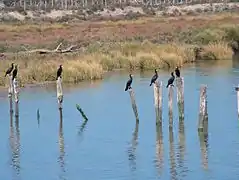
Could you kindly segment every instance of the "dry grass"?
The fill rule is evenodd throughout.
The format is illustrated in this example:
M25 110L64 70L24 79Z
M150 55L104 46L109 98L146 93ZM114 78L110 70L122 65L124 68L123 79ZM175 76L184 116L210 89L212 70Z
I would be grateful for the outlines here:
M220 42L216 43L209 43L205 48L205 50L211 52L216 56L218 60L228 60L232 58L232 51L230 47L229 48L228 43L223 42Z
M55 80L56 71L60 63L63 65L63 82L76 83L83 80L103 79L104 72L121 68L131 70L139 69L168 68L173 68L177 65L181 66L186 63L194 61L194 56L193 47L180 44L157 45L146 41L140 43L126 42L122 43L106 44L102 47L95 47L89 51L87 51L83 54L76 54L57 56L24 55L24 56L13 57L7 61L0 61L0 85L5 85L4 73L12 61L13 61L19 65L19 77L21 84L42 82ZM215 43L205 46L205 50L214 53L217 59L229 59L231 52L226 43Z
M56 23L50 24L52 23L33 24L17 23L15 24L0 24L0 32L13 32L17 33L26 32L41 32L48 31L56 29L65 29L70 27L71 26L65 23Z

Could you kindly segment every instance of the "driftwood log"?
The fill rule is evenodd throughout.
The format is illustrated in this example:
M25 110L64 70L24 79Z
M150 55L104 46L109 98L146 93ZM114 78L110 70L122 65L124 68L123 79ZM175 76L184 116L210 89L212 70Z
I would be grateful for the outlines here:
M80 50L81 45L72 45L64 49L61 49L62 43L60 43L56 48L52 50L46 49L36 49L30 50L25 47L24 46L25 51L19 51L18 54L30 54L34 53L39 54L52 54L57 53L61 54L66 53L70 53L75 52ZM4 53L3 55L5 56L6 55L13 54L11 53Z

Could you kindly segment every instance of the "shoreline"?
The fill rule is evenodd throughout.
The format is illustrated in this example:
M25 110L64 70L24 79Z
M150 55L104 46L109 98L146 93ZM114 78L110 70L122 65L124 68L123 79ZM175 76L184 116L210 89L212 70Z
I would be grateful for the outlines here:
M102 79L106 72L110 72L116 69L123 69L127 71L154 69L156 67L160 69L170 69L176 66L185 66L186 64L203 60L227 60L231 59L233 52L230 43L239 38L239 26L234 24L239 24L238 13L223 13L217 14L194 16L164 17L166 18L141 18L134 20L108 21L81 23L80 24L74 23L63 24L55 22L42 24L0 24L0 55L0 86L5 86L4 73L12 61L19 65L19 81L21 85L32 84L40 84L54 81L57 68L62 63L64 71L63 79L64 83L75 83L87 80L93 80Z

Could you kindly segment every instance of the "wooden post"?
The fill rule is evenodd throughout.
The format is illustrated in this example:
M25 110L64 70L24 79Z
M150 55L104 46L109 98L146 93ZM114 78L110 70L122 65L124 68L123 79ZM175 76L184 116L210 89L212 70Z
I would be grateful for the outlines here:
M14 78L13 83L14 94L15 100L15 116L18 117L19 117L19 86L16 78Z
M201 85L200 92L200 103L199 116L198 131L203 131L204 122L206 113L206 93L207 87L205 85Z
M13 112L13 107L12 96L14 92L13 91L13 86L12 75L8 75L9 81L8 95L9 99L10 111L10 116Z
M58 106L59 110L62 109L63 96L62 83L61 77L58 77L56 84L57 82L57 92Z
M173 126L173 87L170 85L168 88L168 105L169 113L168 111L169 121L169 128L172 128Z
M159 84L157 79L154 84L153 82L154 96L154 104L156 115L156 117L159 117ZM156 125L160 123L159 121L161 120L158 118L156 118Z
M154 90L154 103L157 120L156 118L156 125L161 124L162 122L162 81L159 83L157 79L156 81L153 85L155 86L153 86Z
M184 79L181 77L177 78L176 79L177 95L177 100L179 115L179 120L182 121L184 120Z
M136 121L136 123L139 123L139 119L138 114L137 107L136 103L133 89L132 88L128 90L130 97L133 110L135 115Z

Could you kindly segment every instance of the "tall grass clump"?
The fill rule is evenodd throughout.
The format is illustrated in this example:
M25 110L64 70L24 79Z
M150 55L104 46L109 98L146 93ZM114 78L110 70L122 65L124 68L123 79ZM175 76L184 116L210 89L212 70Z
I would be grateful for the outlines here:
M209 43L206 47L205 45L205 50L214 54L217 60L228 60L232 58L232 51L228 45L228 43L224 42L219 42L217 43Z

